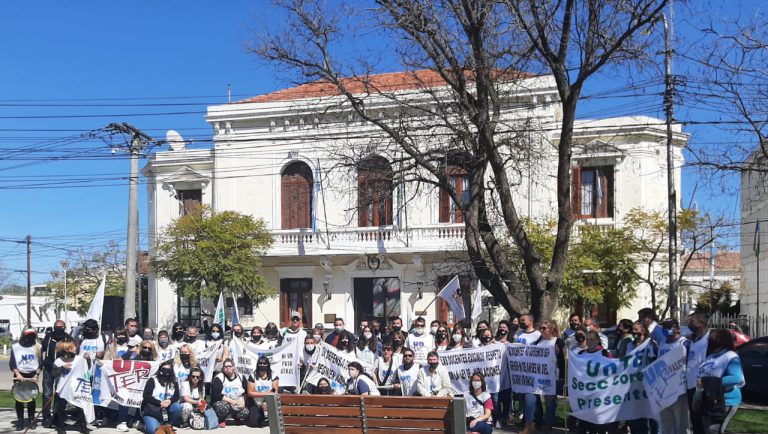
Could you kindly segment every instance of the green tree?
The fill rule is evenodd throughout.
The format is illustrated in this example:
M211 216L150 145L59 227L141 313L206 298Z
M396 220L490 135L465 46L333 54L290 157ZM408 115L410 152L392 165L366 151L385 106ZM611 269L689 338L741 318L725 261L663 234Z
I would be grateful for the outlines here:
M719 286L701 293L698 297L695 308L695 312L702 312L710 314L716 313L725 314L729 314L730 312L732 302L736 295L736 290L730 282L724 282Z
M150 264L153 270L176 285L177 290L186 297L217 297L221 291L247 294L256 304L276 294L276 290L267 285L262 274L262 263L261 258L272 243L272 237L266 228L264 221L234 211L212 212L204 206L200 211L187 214L172 222L162 233L156 246L155 256L150 259Z

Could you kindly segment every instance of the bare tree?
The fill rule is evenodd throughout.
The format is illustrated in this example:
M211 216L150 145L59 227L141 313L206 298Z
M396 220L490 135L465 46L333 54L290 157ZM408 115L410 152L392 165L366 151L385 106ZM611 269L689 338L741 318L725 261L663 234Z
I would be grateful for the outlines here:
M570 177L573 130L579 98L586 82L604 68L627 61L644 59L651 37L640 34L657 20L667 0L574 0L554 1L532 0L375 0L375 9L363 9L344 4L335 9L320 0L282 0L275 3L289 16L284 24L267 23L257 34L251 50L261 58L298 75L301 82L319 82L334 89L349 110L369 125L375 126L403 158L404 178L445 190L464 215L467 252L474 271L498 302L509 312L531 311L536 317L549 317L557 306L559 288L565 268L572 224ZM519 155L554 151L556 162L557 227L552 258L548 263L530 239L514 197L515 181L510 175ZM554 136L554 150L531 145L531 133L551 136L532 116L504 117L519 86L539 73L553 77L561 105L561 118ZM383 50L391 50L400 65L413 72L408 79L419 82L418 95L406 94L381 85L372 76L377 58L385 55L373 43L357 63L344 60L345 38L360 40L383 34L392 43ZM470 197L460 197L445 167L452 160L461 165L469 178ZM527 285L521 284L501 242L509 236L522 257ZM380 116L374 105L381 100L397 105L396 116ZM491 224L496 220L487 204L497 202L503 231ZM530 287L530 307L522 289Z

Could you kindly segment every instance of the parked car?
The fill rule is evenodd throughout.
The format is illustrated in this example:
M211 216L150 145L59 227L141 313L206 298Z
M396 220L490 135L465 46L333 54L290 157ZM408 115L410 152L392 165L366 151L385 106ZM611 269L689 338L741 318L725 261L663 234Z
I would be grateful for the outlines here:
M742 391L757 394L767 394L768 390L768 378L765 374L768 367L768 336L756 338L739 346L735 351L741 359L746 384Z

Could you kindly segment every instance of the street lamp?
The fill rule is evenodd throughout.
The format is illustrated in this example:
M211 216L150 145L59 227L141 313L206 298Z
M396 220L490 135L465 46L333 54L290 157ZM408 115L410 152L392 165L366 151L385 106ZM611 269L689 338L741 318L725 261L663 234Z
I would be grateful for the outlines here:
M67 326L68 324L68 308L67 304L68 300L67 287L67 277L69 264L69 260L64 259L59 262L64 271L63 280L64 278L64 321Z

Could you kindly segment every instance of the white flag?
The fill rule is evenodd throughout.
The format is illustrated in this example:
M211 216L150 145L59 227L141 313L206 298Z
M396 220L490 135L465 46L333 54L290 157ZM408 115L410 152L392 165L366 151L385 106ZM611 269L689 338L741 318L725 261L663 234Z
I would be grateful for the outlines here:
M86 316L86 319L93 319L97 321L101 325L103 310L104 297L105 293L105 288L107 273L105 272L103 276L99 286L92 301Z
M224 328L225 322L225 310L224 312L225 307L223 293L220 293L220 297L219 297L215 313L214 314L213 322L220 325Z
M477 318L481 315L482 311L482 285L480 280L478 279L476 291L475 291L472 303L472 318Z
M457 322L462 320L465 318L464 305L460 292L460 285L458 276L454 276L452 280L442 288L438 295L440 297L447 302L454 315L454 321Z
M204 350L196 354L196 358L198 367L203 370L204 376L204 382L211 382L213 379L213 375L216 363L216 359L220 351L224 341L220 341L215 344L209 346Z
M401 313L402 327L406 334L409 329L410 331L411 324L414 319L414 315L413 308L410 302L407 297L404 300L403 309Z
M59 396L71 404L78 407L82 408L87 422L93 422L95 419L95 414L92 395L91 372L84 357L80 356L75 356L71 368L61 376L56 391Z

